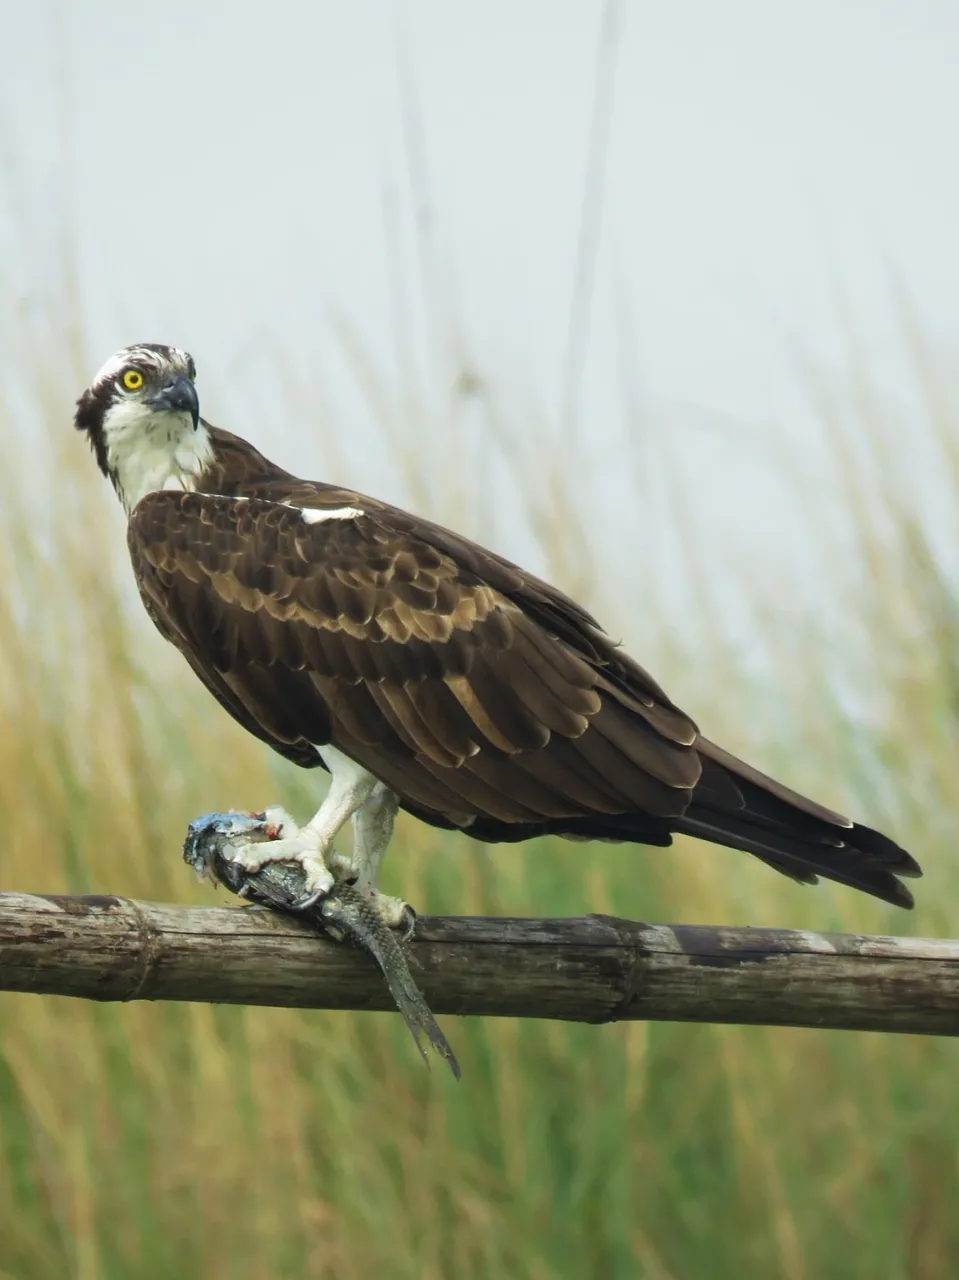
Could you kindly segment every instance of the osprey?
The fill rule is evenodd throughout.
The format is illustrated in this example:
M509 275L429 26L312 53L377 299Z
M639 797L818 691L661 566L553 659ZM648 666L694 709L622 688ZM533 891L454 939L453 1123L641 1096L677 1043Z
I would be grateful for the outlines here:
M706 739L644 669L612 642L587 611L554 587L452 531L349 489L298 478L268 460L250 444L200 418L193 358L176 347L142 343L110 358L78 401L75 419L127 511L129 555L148 614L222 706L248 731L300 766L326 768L332 783L315 816L301 829L282 810L272 810L275 840L233 847L236 860L253 872L273 859L301 863L313 900L345 877L374 897L385 920L411 929L414 916L402 901L377 894L379 871L398 807L437 827L460 830L484 842L519 841L546 834L667 846L678 833L749 852L794 880L814 884L821 875L907 908L913 899L898 877L921 875L917 862L891 839L790 790ZM354 827L352 859L333 854L333 838L349 819Z

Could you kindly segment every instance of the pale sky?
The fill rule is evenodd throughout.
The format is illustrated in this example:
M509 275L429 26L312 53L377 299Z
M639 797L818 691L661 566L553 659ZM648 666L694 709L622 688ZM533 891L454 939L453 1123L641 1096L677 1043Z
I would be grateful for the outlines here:
M510 402L510 428L521 435L523 405L563 443L558 431L602 7L596 0L272 0L168 0L162 5L134 0L1 0L0 91L5 148L19 175L0 207L0 260L24 299L54 260L47 248L61 210L79 254L89 373L128 340L174 341L196 355L205 415L252 438L285 465L396 497L409 496L378 439L331 331L331 317L346 317L372 361L386 370L393 426L408 443L472 426L446 411L460 360ZM651 423L682 462L683 493L710 513L718 564L747 548L786 568L803 529L782 516L782 495L721 424L730 422L808 444L813 476L819 463L789 344L798 343L828 370L844 367L835 298L845 296L877 378L897 396L909 385L888 282L896 273L943 352L959 348L959 169L955 162L959 99L959 5L942 0L622 0L611 82L612 113L578 433L590 470L582 492L587 519L616 529L631 492L617 454L624 429L621 369L624 357ZM419 128L412 169L426 173L427 207L412 193L399 68L405 61ZM403 402L403 364L420 364L435 418L428 426ZM424 307L413 225L426 219L435 307ZM509 522L471 511L469 521L496 532L500 549L519 554ZM409 284L398 335L391 295L398 271ZM288 409L315 398L322 431Z

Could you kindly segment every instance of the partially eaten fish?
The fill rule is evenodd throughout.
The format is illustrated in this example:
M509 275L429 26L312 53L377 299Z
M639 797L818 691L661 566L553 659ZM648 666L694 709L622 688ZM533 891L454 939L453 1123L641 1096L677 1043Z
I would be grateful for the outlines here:
M423 1036L447 1063L457 1079L461 1074L456 1057L412 977L402 942L372 906L370 898L345 881L338 882L330 892L304 909L297 907L306 897L304 871L299 864L292 862L269 862L253 872L231 859L231 844L273 839L275 829L264 814L250 814L233 811L209 813L191 822L184 846L184 860L199 874L251 901L310 921L339 940L348 938L373 956L424 1060L429 1062Z

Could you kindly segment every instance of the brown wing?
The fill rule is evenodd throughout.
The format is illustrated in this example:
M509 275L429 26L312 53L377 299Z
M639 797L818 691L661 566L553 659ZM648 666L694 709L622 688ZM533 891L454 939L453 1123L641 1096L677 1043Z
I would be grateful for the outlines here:
M166 492L148 495L130 516L129 545L144 602L161 631L181 648L194 670L239 723L304 766L321 763L312 744L334 743L394 788L405 808L432 823L468 827L482 840L517 840L548 832L667 845L676 831L751 852L785 874L812 883L821 874L907 907L913 899L896 875L919 875L917 863L893 841L790 790L705 740L642 668L609 641L588 613L561 592L451 532L347 490L305 482L278 471L245 446L244 470L234 467L247 498ZM359 506L359 517L309 519L300 507L336 511ZM215 434L221 452L242 445L223 431Z
M642 813L661 820L683 814L701 773L694 724L670 703L647 674L613 646L584 611L549 586L454 535L353 494L296 483L277 489L285 501L165 492L147 496L131 515L128 545L149 613L238 722L302 764L317 762L310 744L334 743L393 787L407 806L425 816L467 826L475 820L533 825L597 814ZM317 507L363 506L361 517L307 520L295 500Z

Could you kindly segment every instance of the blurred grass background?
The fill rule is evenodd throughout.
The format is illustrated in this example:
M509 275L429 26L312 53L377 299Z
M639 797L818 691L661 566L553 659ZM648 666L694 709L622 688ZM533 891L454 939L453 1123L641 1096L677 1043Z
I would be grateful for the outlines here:
M174 1005L114 1007L0 994L0 1280L365 1278L566 1277L827 1280L940 1280L959 1260L959 1125L956 1045L918 1038L678 1025L585 1028L511 1021L444 1021L465 1073L462 1084L422 1067L397 1017ZM575 423L575 377L556 416L530 405L516 386L492 386L459 358L455 317L437 303L428 319L448 354L425 378L404 355L403 319L415 301L396 292L402 385L392 386L361 334L340 318L336 340L411 504L518 557L523 544L546 574L584 599L713 737L799 788L899 838L925 866L912 916L833 885L804 890L740 854L683 841L670 851L547 842L487 849L401 819L384 885L427 912L562 915L594 910L647 919L957 936L956 774L959 721L959 610L940 552L959 508L959 417L956 378L901 292L893 299L915 385L909 409L888 403L850 319L844 369L830 377L796 353L821 437L810 453L731 433L730 448L766 457L771 474L791 477L809 564L830 610L805 608L802 584L757 571L748 554L720 566L670 455L671 442L640 412L624 360L623 418L629 425L615 461L636 494L617 527L618 549L635 548L613 575L582 496L593 465L589 431ZM0 464L5 478L0 547L0 801L8 819L0 853L0 890L111 893L171 901L212 901L179 859L186 822L209 809L282 803L311 814L322 782L262 750L223 714L149 625L131 587L119 508L70 425L72 402L106 353L85 350L80 292L66 234L44 277L58 283L23 306L0 278ZM354 483L322 397L264 343L284 397L271 412L315 433L329 462L321 478ZM650 531L673 548L686 604L642 556ZM934 457L939 486L935 536L912 457ZM224 426L215 378L198 351L204 412ZM520 501L522 530L507 514Z
M954 1043L888 1036L671 1025L585 1028L513 1022L445 1020L466 1077L458 1087L443 1071L424 1072L397 1017L146 1004L118 1007L0 995L0 1275L6 1280L199 1277L268 1280L279 1277L635 1277L938 1278L952 1273L959 1251L959 1121ZM758 584L739 566L755 647L744 655L706 590L699 616L672 617L641 559L642 491L621 535L636 538L635 607L602 574L602 553L576 507L574 471L549 446L558 426L534 416L523 441L552 470L531 519L543 560L561 581L585 580L590 600L712 735L830 803L891 831L919 856L927 872L911 917L833 885L804 890L736 853L688 843L670 852L552 842L489 850L403 820L387 868L387 884L426 911L543 914L607 911L641 918L955 935L958 616L903 458L920 443L935 450L959 493L959 425L931 356L904 308L904 342L912 333L920 410L907 423L877 410L866 367L857 370L855 396L841 396L808 370L842 500L840 521L824 521L809 487L808 538L821 571L834 582L838 628L789 608L786 584ZM0 460L6 480L0 544L0 797L7 820L0 862L0 888L52 892L100 891L171 901L210 901L178 857L186 821L207 809L281 802L310 813L320 780L271 757L226 718L149 626L131 592L119 510L69 422L70 400L90 377L63 298L32 348L68 353L57 375L22 358L16 369L46 427L34 450L19 439L15 400L1 390ZM677 503L657 534L677 542L692 582L704 574L706 550ZM471 441L446 431L447 462L457 477L444 508L434 481L429 514L455 522ZM501 400L487 427L501 441L520 409ZM637 428L624 465L638 465L651 440ZM771 459L803 482L801 459Z

